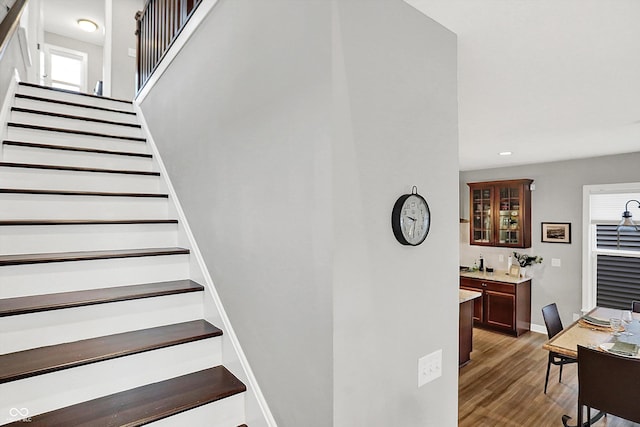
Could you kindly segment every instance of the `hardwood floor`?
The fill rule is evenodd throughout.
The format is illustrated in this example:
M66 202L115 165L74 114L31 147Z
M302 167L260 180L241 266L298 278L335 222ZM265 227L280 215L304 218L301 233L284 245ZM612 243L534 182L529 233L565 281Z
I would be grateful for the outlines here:
M459 414L458 418L460 427L553 426L562 426L561 416L565 414L571 416L570 424L576 424L577 399L578 387L576 364L564 366L562 383L558 383L558 367L552 366L546 396L543 391L548 353L541 347L547 339L546 335L530 332L517 338L476 328L474 328L473 347L471 362L459 370ZM595 427L640 427L638 424L609 415L593 425ZM622 393L622 390L614 390L613 393ZM631 394L638 390L629 390Z

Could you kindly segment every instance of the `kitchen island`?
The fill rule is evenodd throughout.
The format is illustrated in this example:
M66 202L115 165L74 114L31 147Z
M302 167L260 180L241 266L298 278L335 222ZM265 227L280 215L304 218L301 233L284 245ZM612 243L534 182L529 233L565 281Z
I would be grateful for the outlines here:
M470 354L472 350L473 332L474 299L482 297L482 292L460 289L459 292L459 367L463 366L470 361Z

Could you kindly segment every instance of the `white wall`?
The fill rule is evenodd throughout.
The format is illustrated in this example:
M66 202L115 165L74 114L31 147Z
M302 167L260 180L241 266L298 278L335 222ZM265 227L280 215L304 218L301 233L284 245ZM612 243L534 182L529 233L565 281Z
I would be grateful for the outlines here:
M111 7L107 7L107 14L111 9L112 17L107 19L107 31L111 33L105 37L105 45L109 42L110 46L105 46L105 56L110 54L110 62L105 59L105 65L111 67L105 72L105 76L110 76L110 83L104 87L110 87L110 94L104 94L119 99L129 100L134 98L135 92L136 58L129 55L129 49L135 49L137 45L135 33L136 28L135 13L142 9L144 4L143 0L118 0L108 2Z
M84 42L57 34L48 32L44 32L44 37L45 43L87 53L88 58L87 81L87 92L92 94L96 84L96 82L103 79L103 50L102 46Z
M532 194L532 248L520 251L544 257L543 264L533 267L534 276L532 280L532 323L544 327L541 312L543 306L553 302L557 303L563 323L567 324L573 321L573 314L580 312L582 301L582 206L583 186L587 185L638 182L638 164L640 164L640 152L626 154L558 162L544 163L514 167L460 172L460 193L461 217L469 219L469 192L467 182L522 178L530 178L535 180L536 189ZM460 265L471 265L481 252L488 265L492 265L502 269L506 269L506 257L513 251L505 248L489 248L469 245L469 224L460 224L461 233L460 252ZM572 244L541 243L541 222L571 222ZM551 258L560 258L562 267L551 267ZM498 262L498 254L504 254L505 260L502 264Z
M399 0L362 2L221 0L141 105L219 293L279 426L324 427L328 426L455 425L457 418L457 216L457 146L455 36ZM389 222L394 200L415 184L431 205L434 226L426 242L418 248L403 247L395 241ZM417 358L437 349L444 349L444 377L418 390L417 386Z

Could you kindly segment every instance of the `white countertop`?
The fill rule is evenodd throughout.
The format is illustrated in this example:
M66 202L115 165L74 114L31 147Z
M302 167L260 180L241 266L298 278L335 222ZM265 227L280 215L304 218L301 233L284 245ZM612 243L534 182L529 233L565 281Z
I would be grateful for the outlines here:
M461 304L465 302L469 301L482 296L481 292L472 291L461 289L459 291L459 303Z
M488 280L509 283L518 284L532 279L527 277L523 278L508 275L506 271L499 270L491 274L483 272L478 271L474 272L460 272L460 277L465 277L475 279Z

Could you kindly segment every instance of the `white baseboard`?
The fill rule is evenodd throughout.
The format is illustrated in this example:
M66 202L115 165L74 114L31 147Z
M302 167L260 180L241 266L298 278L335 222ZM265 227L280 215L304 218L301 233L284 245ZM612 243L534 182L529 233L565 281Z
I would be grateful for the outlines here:
M544 334L546 335L547 333L546 327L542 325L532 324L531 325L530 330L533 332Z

